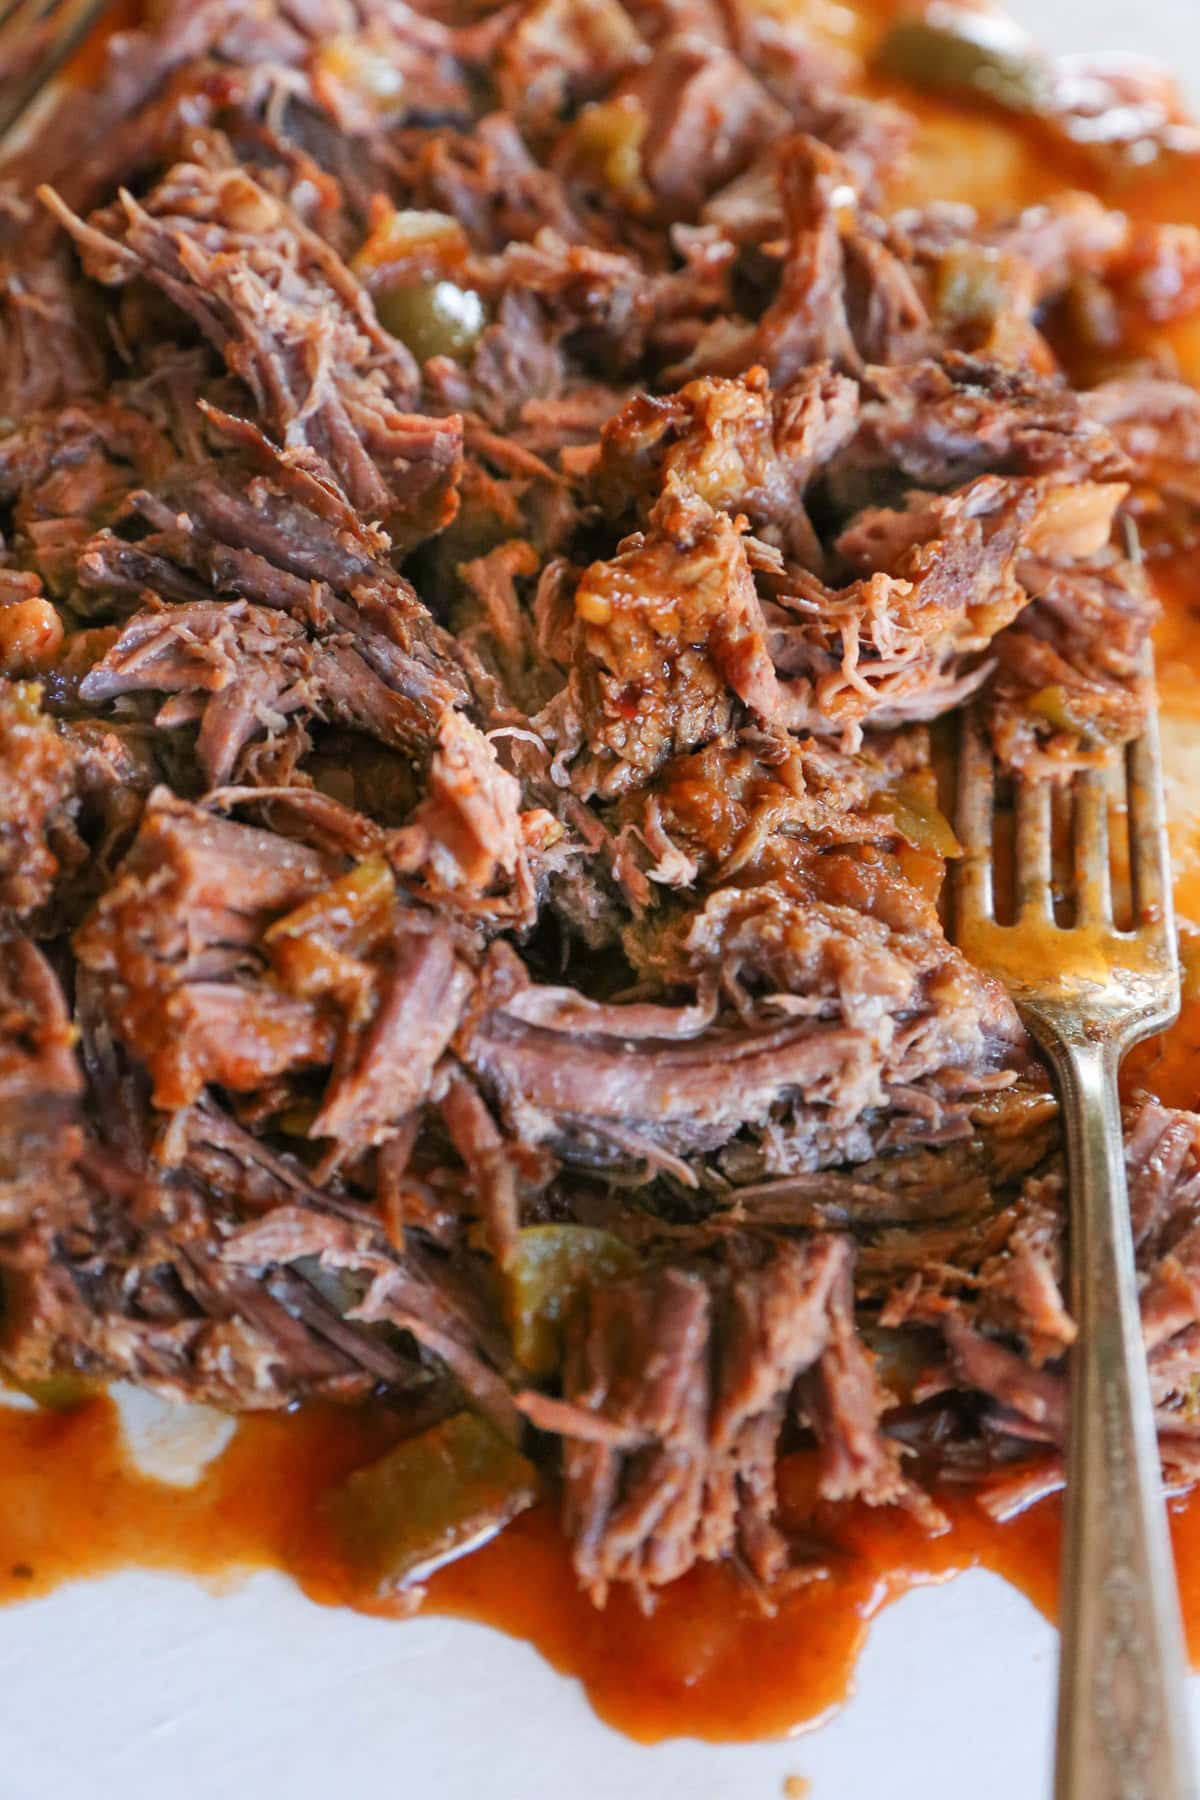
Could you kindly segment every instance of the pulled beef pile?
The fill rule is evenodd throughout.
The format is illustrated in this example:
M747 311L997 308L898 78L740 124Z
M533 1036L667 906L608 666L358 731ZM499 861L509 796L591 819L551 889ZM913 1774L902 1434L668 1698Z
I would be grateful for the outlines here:
M744 0L516 0L497 9L399 0L169 0L147 26L113 36L95 92L71 94L4 167L0 209L0 1221L9 1376L123 1378L235 1409L379 1395L433 1427L467 1405L560 1484L580 1582L599 1600L619 1581L646 1595L700 1559L732 1559L766 1594L802 1556L775 1516L778 1455L814 1446L822 1496L904 1506L936 1529L931 1475L1043 1480L1063 1429L1065 1211L1054 1096L1006 995L946 940L937 895L956 840L938 805L930 723L980 695L1004 766L1061 780L1136 735L1147 701L1136 668L1154 613L1137 550L1191 531L1198 397L1143 361L1078 390L1050 348L1065 309L1117 316L1133 291L1190 306L1200 262L1184 233L1138 227L1079 192L1009 220L948 206L889 214L886 185L911 131L900 108L855 97L838 57ZM1200 1470L1200 1120L1144 1100L1129 1110L1128 1156L1164 1460L1181 1480Z

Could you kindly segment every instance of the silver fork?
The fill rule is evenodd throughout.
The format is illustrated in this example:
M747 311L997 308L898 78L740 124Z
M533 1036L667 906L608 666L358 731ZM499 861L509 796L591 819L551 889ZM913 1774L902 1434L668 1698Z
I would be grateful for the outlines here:
M0 144L7 138L50 81L109 7L113 0L0 0Z
M1076 777L1071 795L1075 921L1068 929L1054 922L1051 793L1046 781L1019 782L1015 807L1014 925L996 922L993 886L994 768L980 720L970 713L964 723L959 772L958 829L965 850L954 880L957 941L969 958L1002 979L1056 1073L1064 1119L1070 1190L1071 1298L1079 1332L1071 1363L1055 1786L1056 1800L1193 1800L1197 1792L1187 1726L1184 1651L1138 1307L1117 1089L1119 1061L1135 1041L1167 1025L1179 1011L1179 986L1156 721L1128 751L1125 772L1133 918L1129 930L1115 925L1109 839L1110 782L1097 770Z

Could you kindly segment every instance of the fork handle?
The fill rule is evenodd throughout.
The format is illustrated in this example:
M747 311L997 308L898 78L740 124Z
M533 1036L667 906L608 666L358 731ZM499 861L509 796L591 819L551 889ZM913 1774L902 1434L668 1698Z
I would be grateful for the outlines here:
M1065 1120L1071 1195L1072 1298L1079 1334L1071 1359L1055 1789L1056 1800L1197 1800L1187 1725L1184 1648L1138 1305L1117 1088L1120 1049L1112 1042L1043 1040L1056 1065Z

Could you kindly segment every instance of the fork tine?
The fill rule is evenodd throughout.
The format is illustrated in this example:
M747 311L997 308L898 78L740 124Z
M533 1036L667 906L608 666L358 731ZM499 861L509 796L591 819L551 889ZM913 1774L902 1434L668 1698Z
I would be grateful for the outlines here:
M1171 882L1157 714L1152 709L1142 736L1130 748L1127 760L1131 880L1133 885L1134 927L1171 925Z
M1051 881L1051 785L1049 781L1022 777L1018 782L1016 798L1015 867L1016 904L1018 917L1033 915L1046 918L1053 917Z
M1076 906L1076 923L1080 925L1104 924L1110 921L1112 914L1112 893L1109 852L1108 808L1111 784L1103 769L1086 770L1076 778L1073 832L1073 860Z
M955 895L959 918L991 918L993 910L993 879L992 866L994 794L994 769L990 748L977 711L971 707L963 714L956 795L956 828L964 853L955 866Z

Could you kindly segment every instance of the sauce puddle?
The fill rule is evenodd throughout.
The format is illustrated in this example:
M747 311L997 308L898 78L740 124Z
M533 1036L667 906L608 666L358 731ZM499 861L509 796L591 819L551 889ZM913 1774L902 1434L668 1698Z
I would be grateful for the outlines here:
M1057 1581L1059 1506L1052 1496L1002 1525L990 1520L969 1493L939 1492L953 1529L933 1540L897 1510L809 1508L807 1459L796 1455L780 1468L784 1518L805 1522L828 1549L829 1574L792 1591L769 1617L728 1569L704 1567L668 1589L648 1618L621 1592L599 1613L578 1592L554 1513L547 1504L515 1521L498 1540L434 1577L422 1610L480 1621L531 1643L555 1668L580 1680L599 1716L645 1743L680 1734L720 1742L777 1736L820 1721L845 1700L870 1620L907 1591L979 1566L1002 1575L1053 1617ZM4 1411L0 1416L0 1484L6 1501L0 1535L0 1600L10 1602L45 1594L71 1578L96 1577L135 1565L223 1584L265 1567L285 1571L314 1602L387 1615L404 1610L357 1590L324 1519L323 1495L343 1474L384 1451L401 1429L394 1416L316 1407L292 1415L249 1418L193 1488L176 1488L141 1475L126 1452L115 1404L102 1396L69 1413ZM1194 1657L1200 1654L1200 1505L1176 1502L1172 1522Z
M968 1494L937 1495L954 1522L948 1534L932 1540L897 1509L809 1507L809 1462L797 1455L780 1466L784 1520L806 1525L828 1553L828 1574L793 1590L769 1617L729 1568L708 1566L694 1571L665 1592L648 1618L623 1591L599 1612L579 1593L554 1511L547 1503L516 1520L490 1545L440 1572L430 1583L423 1611L475 1619L531 1643L556 1669L579 1678L599 1716L645 1743L681 1734L719 1742L765 1738L819 1722L845 1700L871 1618L906 1591L975 1567L989 1567L1015 1583L1046 1614L1054 1610L1059 1506L1050 1498L1003 1525L994 1524ZM45 1594L66 1581L138 1566L224 1584L264 1567L286 1571L313 1601L387 1615L407 1610L357 1590L324 1518L323 1495L346 1472L381 1453L402 1429L394 1416L320 1406L291 1415L250 1417L193 1488L177 1488L141 1475L126 1451L116 1405L101 1396L68 1413L0 1411L0 1487L6 1497L0 1535L0 1602ZM1200 1547L1200 1508L1176 1517L1181 1543ZM1200 1556L1194 1556L1188 1590L1200 1598Z

